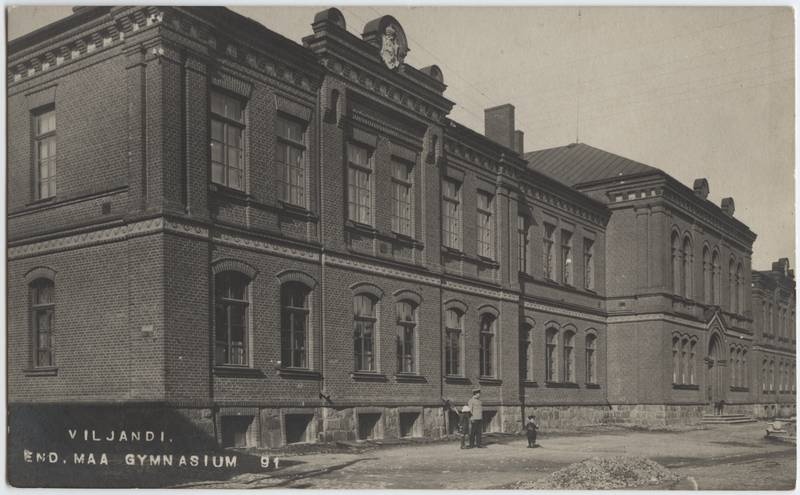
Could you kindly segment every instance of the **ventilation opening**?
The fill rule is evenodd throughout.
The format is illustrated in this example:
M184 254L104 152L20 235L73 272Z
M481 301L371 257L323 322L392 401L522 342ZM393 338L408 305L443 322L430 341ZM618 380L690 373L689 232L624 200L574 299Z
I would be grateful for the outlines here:
M400 437L411 437L420 436L417 430L417 424L420 414L415 412L408 413L400 413L399 417Z
M253 421L253 416L223 416L221 419L221 434L223 447L247 447L247 433Z
M378 413L367 413L358 415L358 440L364 440L375 439L378 435L378 425L381 415Z
M448 413L449 422L448 420L448 433L452 435L453 434L457 433L458 429L459 421L460 419L458 414L451 410Z
M309 427L313 419L313 415L309 414L288 414L284 416L285 424L286 444L308 442L309 434Z
M482 429L484 433L497 431L495 423L496 422L497 412L495 411L489 411L483 410L483 422Z

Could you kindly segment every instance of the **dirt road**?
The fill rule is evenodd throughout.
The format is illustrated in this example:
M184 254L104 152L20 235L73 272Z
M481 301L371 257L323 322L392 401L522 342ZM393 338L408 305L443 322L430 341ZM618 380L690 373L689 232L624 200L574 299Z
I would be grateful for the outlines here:
M591 457L630 455L650 458L675 471L683 477L681 482L656 488L695 489L735 489L746 490L767 489L788 490L794 488L796 451L794 445L765 441L763 423L714 426L708 429L679 432L642 432L609 428L600 428L572 435L542 435L539 448L527 449L524 438L507 436L489 437L487 448L461 451L455 442L383 447L355 453L330 453L283 457L281 469L255 474L242 474L226 482L203 483L192 486L238 488L384 489L488 489L503 488L518 480L536 480L567 465Z

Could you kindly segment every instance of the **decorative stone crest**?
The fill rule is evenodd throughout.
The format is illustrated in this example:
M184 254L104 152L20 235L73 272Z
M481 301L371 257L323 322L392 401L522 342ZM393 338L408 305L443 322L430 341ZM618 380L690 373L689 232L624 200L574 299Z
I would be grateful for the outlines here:
M402 64L406 55L408 50L403 36L401 36L399 30L392 24L388 24L382 34L381 49L381 56L385 64L391 69L395 69Z

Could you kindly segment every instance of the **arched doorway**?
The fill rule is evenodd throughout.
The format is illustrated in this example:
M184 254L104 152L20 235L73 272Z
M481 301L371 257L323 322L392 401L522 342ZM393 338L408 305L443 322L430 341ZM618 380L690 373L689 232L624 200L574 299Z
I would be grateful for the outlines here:
M726 365L724 348L721 336L718 332L712 332L711 336L709 340L708 355L706 359L708 370L707 377L708 399L713 404L726 399L726 394L725 379L726 375L725 371Z

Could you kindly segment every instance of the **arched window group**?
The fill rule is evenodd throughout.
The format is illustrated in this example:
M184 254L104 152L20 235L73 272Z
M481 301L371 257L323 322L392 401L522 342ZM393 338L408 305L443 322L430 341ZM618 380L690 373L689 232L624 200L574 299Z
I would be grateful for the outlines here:
M720 276L719 252L714 248L713 253L708 246L704 246L703 251L703 285L704 289L703 294L705 303L711 305L720 305L720 300L719 298Z
M684 335L682 336L675 335L672 340L673 381L673 384L688 385L696 385L697 381L696 372L696 357L697 338Z
M673 287L673 293L691 300L693 296L693 270L694 256L691 238L687 235L682 238L677 231L673 231L671 240L672 248L672 265Z
M730 383L732 387L746 388L748 385L748 379L747 375L748 371L747 364L747 350L740 346L732 346L730 350L729 366L731 374Z
M555 325L548 325L545 331L545 381L553 383L577 383L578 371L577 365L578 359L578 334L574 327L559 328ZM585 384L597 384L597 334L590 328L583 337L583 359Z

